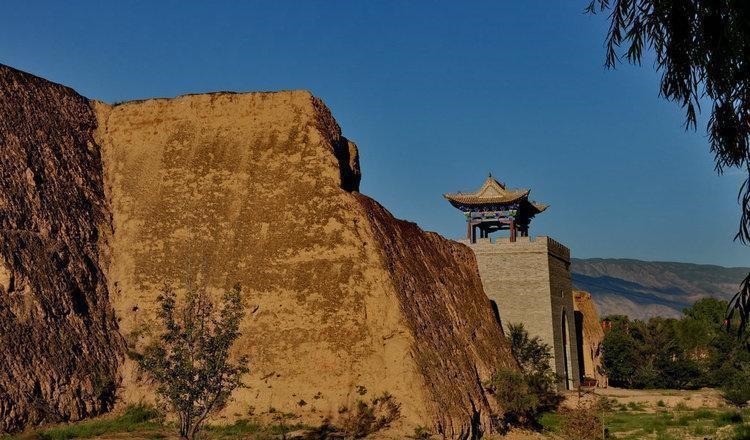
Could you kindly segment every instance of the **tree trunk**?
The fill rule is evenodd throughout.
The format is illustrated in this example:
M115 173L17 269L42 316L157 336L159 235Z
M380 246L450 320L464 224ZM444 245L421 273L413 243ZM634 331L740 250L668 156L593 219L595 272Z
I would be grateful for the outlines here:
M186 415L182 414L181 413L179 417L180 421L180 437L183 439L191 439L190 435L189 424L189 419Z
M189 440L195 440L196 437L200 430L202 425L202 421L201 420L197 420L197 421L191 423L187 428L187 437L185 437Z

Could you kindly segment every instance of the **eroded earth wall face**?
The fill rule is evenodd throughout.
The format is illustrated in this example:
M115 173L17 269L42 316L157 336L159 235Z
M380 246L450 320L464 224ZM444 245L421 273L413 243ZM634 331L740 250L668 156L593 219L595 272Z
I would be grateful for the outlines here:
M490 428L490 406L481 384L498 365L510 364L510 353L483 293L473 257L467 248L399 221L365 197L352 192L358 188L359 170L356 147L344 138L326 106L306 92L197 95L96 107L101 123L96 136L103 148L107 188L112 207L114 230L108 278L121 327L129 346L136 349L153 337L155 299L162 286L206 285L214 293L240 282L249 310L235 351L250 355L249 389L238 390L224 415L229 419L249 416L273 418L279 412L295 414L298 420L312 425L339 418L359 400L367 402L387 391L402 405L401 427L411 434L416 426L431 426L452 438L464 438ZM123 398L134 402L151 395L150 389L126 361Z
M109 216L104 195L101 160L93 136L97 121L89 102L72 90L22 72L0 65L0 432L16 430L29 424L75 420L98 414L109 409L113 403L119 365L122 359L123 346L108 299L107 286L99 256L99 228L108 229Z
M482 289L474 254L468 247L446 239L434 233L422 231L416 224L395 219L386 209L368 197L357 195L374 231L384 264L387 268L395 285L400 307L415 338L412 353L417 368L424 379L432 409L437 416L436 432L449 438L474 438L490 429L492 415L498 411L485 393L481 383L501 368L517 369L508 344L492 311L489 300Z
M594 379L597 381L597 386L607 386L607 379L602 370L602 353L601 348L604 337L604 333L595 304L589 292L573 290L573 294L576 317L576 326L577 336L579 340L579 361L582 366L581 374L587 378Z
M425 424L431 415L425 410L422 380L406 355L413 342L390 286L389 275L380 265L379 253L353 196L342 187L356 184L356 149L342 135L327 109L306 92L197 95L97 107L101 123L97 135L102 145L108 194L111 199L114 229L108 279L122 332L130 348L138 349L160 331L154 315L156 297L165 284L181 290L187 286L205 286L213 294L240 283L248 312L234 352L249 355L251 373L244 379L250 388L238 390L223 415L230 419L249 416L271 419L281 413L295 414L296 420L314 425L339 416L341 410L353 407L358 399L367 401L387 391L402 403L405 421ZM122 396L127 402L151 397L152 389L126 360ZM344 164L338 160L343 146L349 156Z

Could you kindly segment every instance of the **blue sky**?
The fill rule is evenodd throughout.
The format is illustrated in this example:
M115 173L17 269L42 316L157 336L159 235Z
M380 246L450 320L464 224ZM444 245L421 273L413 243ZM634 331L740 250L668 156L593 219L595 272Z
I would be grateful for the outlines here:
M85 96L110 102L218 90L252 91L257 90L309 89L328 104L348 137L359 143L363 173L362 192L376 198L396 215L452 238L464 234L463 217L440 196L445 192L476 189L489 172L512 187L531 187L533 199L552 204L532 225L532 234L550 235L571 247L574 257L622 257L748 266L749 249L732 242L739 216L736 195L742 176L733 169L720 178L714 171L702 123L697 133L684 131L681 109L658 98L658 76L649 65L603 70L605 17L583 15L586 0L553 0L448 2L330 1L225 2L147 1L18 2L0 15L0 62L73 87Z

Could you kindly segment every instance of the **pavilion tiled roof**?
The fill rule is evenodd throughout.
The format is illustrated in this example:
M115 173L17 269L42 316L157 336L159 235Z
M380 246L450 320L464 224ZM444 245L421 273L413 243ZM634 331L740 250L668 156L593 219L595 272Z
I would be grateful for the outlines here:
M499 182L490 175L484 183L481 188L474 192L466 193L461 192L444 194L445 199L459 203L471 205L476 204L510 203L528 196L530 190L526 189L506 189L505 185Z
M462 207L499 204L518 202L530 207L532 214L540 213L546 210L549 205L528 200L530 189L509 189L502 183L496 180L490 175L479 189L473 192L468 192L448 193L443 196L459 209Z

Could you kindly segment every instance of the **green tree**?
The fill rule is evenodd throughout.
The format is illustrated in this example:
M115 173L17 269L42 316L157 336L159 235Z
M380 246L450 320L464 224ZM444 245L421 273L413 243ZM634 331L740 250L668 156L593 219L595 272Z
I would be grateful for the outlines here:
M141 369L155 381L157 394L162 397L178 416L180 437L193 440L209 415L225 407L233 390L241 386L241 377L248 372L248 359L243 356L234 363L229 360L229 352L235 340L240 336L239 326L244 314L239 285L224 293L222 306L217 310L204 290L187 290L182 307L177 307L175 292L166 287L158 298L160 305L158 316L164 326L164 332L140 354L134 355Z
M635 382L635 374L641 365L639 355L637 343L627 330L619 327L615 327L607 332L602 343L602 360L604 369L609 379L611 385L620 387L631 388Z
M510 342L512 354L518 362L522 370L526 373L530 373L540 371L551 371L550 363L552 358L551 347L545 343L537 336L531 338L523 323L510 323L508 326L508 338Z
M721 330L727 302L708 298L700 300L684 310L685 316L680 319L654 317L645 322L637 320L631 321L624 317L607 317L613 324L611 330L606 333L603 345L603 363L612 384L629 388L666 388L689 389L707 386L729 389L738 389L734 384L741 382L750 364L750 351L741 339ZM734 393L727 400L735 401L742 397L742 393Z
M697 301L691 306L684 309L683 314L687 317L689 317L699 321L704 322L713 327L720 327L723 322L728 304L726 301L708 297Z
M641 64L645 50L651 50L656 56L655 67L662 74L659 95L682 106L686 114L686 128L695 128L702 103L710 103L711 111L707 131L711 150L714 154L717 173L722 173L726 167L745 170L748 176L739 190L741 213L739 229L735 239L750 245L750 13L750 3L745 0L592 0L586 9L590 13L609 11L610 24L606 44L605 66L613 69L623 58L633 64ZM750 318L750 273L741 284L738 292L730 302L727 327L736 329L738 335L742 336Z
M557 377L551 366L551 347L538 337L531 337L521 323L511 323L508 327L508 336L511 346L511 351L519 366L521 371L506 368L496 372L486 385L488 389L503 409L505 422L512 425L526 425L533 424L540 412L557 408L562 399L556 390Z
M531 337L522 323L509 323L508 328L508 335L511 345L511 352L521 367L522 375L531 392L535 395L541 410L548 410L557 407L561 400L561 396L557 393L556 386L558 378L552 367L552 349L537 336Z
M644 350L649 353L648 359L658 373L656 383L642 385L647 388L666 388L693 389L701 386L704 369L701 362L707 352L707 347L711 340L710 334L705 331L705 325L701 326L697 337L692 338L700 342L693 345L693 351L689 351L678 335L684 323L688 321L696 321L689 318L676 319L655 317L650 319L645 326L647 330L648 336L643 342L643 346L649 348L641 350L641 357L645 359Z

